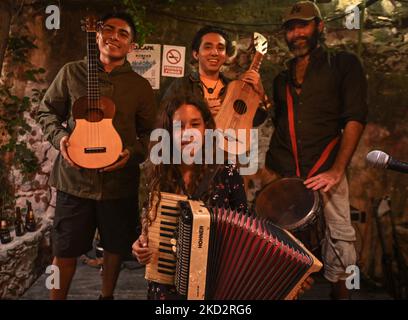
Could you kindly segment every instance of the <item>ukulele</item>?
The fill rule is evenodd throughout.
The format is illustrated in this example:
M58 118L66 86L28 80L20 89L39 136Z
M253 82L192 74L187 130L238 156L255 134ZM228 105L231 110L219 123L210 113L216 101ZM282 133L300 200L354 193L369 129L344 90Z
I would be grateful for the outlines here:
M86 18L86 23L85 27L87 34L87 95L77 99L73 105L72 111L75 122L75 127L69 138L69 144L67 151L69 158L76 164L81 167L91 169L99 169L110 165L117 161L122 150L122 140L112 124L115 113L115 103L109 98L104 96L100 96L98 80L98 63L96 36L96 28L97 22L96 18L91 16Z
M222 130L223 133L222 138L218 142L219 147L225 151L235 155L242 154L249 150L251 142L250 130L252 127L254 117L260 103L260 98L254 89L252 85L240 80L234 80L228 84L226 94L219 111L215 118L216 128ZM254 33L253 39L256 52L249 70L254 70L258 72L260 67L261 62L264 55L267 51L267 39L262 35L258 33Z

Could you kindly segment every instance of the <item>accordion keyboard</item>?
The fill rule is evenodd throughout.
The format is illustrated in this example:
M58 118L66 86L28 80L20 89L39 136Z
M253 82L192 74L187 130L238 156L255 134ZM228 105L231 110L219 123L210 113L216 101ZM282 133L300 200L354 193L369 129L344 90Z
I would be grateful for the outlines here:
M148 244L152 251L152 257L151 261L146 267L145 279L165 284L174 284L174 280L176 268L176 258L172 249L173 245L171 241L174 237L177 229L180 212L179 201L186 200L186 196L171 194L162 192L160 202L157 196L153 199L153 207L149 215L156 216L148 230Z

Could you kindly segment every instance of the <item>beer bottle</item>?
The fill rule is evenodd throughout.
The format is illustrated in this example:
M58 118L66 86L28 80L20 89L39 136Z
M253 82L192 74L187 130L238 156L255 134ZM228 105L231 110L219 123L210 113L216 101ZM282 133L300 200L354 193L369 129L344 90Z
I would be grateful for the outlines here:
M34 232L36 229L36 222L34 214L31 203L28 200L27 203L27 208L25 225L26 231L30 232Z
M15 224L14 222L16 236L20 236L24 235L25 232L24 223L21 216L21 212L20 207L16 207L15 218Z
M5 244L11 242L11 235L7 225L7 221L5 220L1 220L0 225L0 240L2 244Z

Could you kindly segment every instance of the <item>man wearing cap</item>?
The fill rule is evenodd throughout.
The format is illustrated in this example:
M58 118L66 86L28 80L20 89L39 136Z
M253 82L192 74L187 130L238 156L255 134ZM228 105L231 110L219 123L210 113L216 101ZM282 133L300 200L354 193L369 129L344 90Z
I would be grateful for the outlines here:
M349 275L346 271L347 267L356 264L356 252L354 247L355 233L350 220L350 208L346 168L356 148L365 125L367 114L366 91L366 78L359 59L353 54L345 52L330 53L324 49L323 36L324 26L319 8L311 1L300 1L290 8L283 21L283 28L287 45L294 57L287 63L287 68L274 78L275 127L266 156L265 167L282 177L297 176L304 179L304 183L307 188L319 191L322 197L324 216L326 224L325 237L322 246L322 256L324 264L324 276L332 285L331 298L336 299L347 299L351 296L344 282Z

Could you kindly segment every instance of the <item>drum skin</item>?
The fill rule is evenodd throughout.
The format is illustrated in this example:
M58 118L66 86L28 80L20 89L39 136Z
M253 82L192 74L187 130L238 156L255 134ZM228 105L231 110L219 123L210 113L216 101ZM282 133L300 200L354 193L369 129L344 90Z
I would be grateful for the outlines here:
M257 196L255 204L255 210L258 216L269 218L275 224L289 231L300 231L306 228L315 222L321 210L321 206L319 193L305 187L302 179L298 178L285 178L271 182L265 186Z

